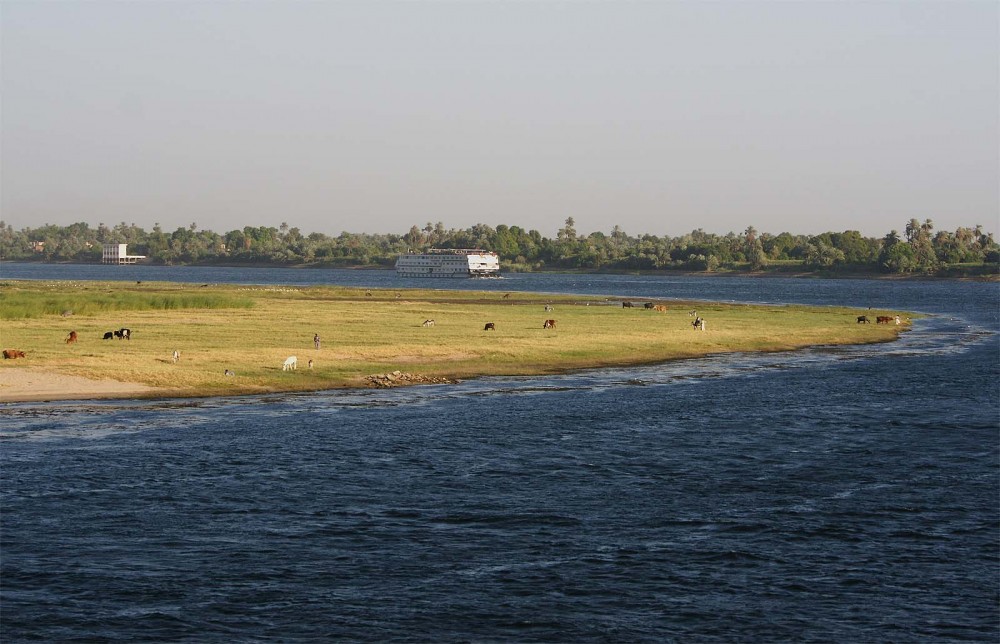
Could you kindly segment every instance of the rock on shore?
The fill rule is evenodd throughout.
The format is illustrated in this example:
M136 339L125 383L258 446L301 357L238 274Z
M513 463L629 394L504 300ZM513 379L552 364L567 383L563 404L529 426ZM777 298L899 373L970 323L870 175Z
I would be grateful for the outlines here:
M370 387L379 388L386 388L416 384L444 384L457 382L455 380L442 377L434 377L408 373L397 370L390 373L369 375L364 379Z

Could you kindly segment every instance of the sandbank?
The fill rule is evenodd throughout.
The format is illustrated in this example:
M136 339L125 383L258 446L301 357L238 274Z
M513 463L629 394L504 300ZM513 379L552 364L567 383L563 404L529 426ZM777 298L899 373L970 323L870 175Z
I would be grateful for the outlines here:
M139 384L102 379L96 380L82 377L59 374L50 370L28 367L0 368L0 403L23 402L39 402L61 400L78 400L114 398L148 397L159 392L168 395L166 390Z

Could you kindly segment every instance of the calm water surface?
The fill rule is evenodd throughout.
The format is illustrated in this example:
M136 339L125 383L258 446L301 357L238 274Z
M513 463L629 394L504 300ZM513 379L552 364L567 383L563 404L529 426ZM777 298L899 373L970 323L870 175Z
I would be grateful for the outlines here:
M526 275L493 282L446 282L442 287L600 294L623 297L812 303L913 310L931 314L896 342L879 346L821 348L781 354L717 356L656 366L539 378L489 378L448 386L204 400L0 405L0 640L43 641L620 641L996 642L1000 637L1000 285L958 282ZM165 280L169 281L348 285L391 288L408 287L390 272L2 265L0 278Z

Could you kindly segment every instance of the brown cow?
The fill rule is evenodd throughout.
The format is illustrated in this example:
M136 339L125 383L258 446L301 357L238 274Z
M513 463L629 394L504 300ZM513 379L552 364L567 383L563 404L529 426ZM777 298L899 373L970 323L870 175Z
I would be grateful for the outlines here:
M895 319L891 316L876 316L876 324L891 324Z
M667 311L667 307L664 305L654 305L654 310L658 312L663 312L665 313Z
M6 349L2 351L4 359L11 359L24 358L26 357L25 352L20 350L14 349Z
M65 341L67 345L68 344L74 343L78 341L78 336L76 331L74 330L75 331L71 331Z
M553 319L547 319L543 324L543 329L550 329L555 328L557 322Z
M495 331L495 323L491 322L487 322L484 327L484 331Z

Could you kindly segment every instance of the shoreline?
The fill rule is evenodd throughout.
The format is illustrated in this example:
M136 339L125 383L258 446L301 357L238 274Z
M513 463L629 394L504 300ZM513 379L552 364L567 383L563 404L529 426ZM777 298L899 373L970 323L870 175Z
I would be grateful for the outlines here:
M724 277L811 279L880 280L899 281L959 281L1000 282L1000 269L958 275L918 273L886 273L879 271L853 270L835 271L780 267L756 271L747 271L735 269L710 271L697 271L679 268L675 269L651 270L600 269L596 270L576 269L557 269L543 268L529 271L507 270L511 274L540 274L549 273L573 275L629 275L675 277ZM366 265L278 264L254 262L167 264L140 262L134 266L177 268L181 267L202 268L278 269L306 270L391 271L393 266ZM24 264L65 265L79 265L83 266L102 265L99 262L57 261L42 261L19 259L5 261Z
M61 401L68 400L82 400L158 397L168 397L171 390L115 380L96 380L84 377L60 374L50 369L35 367L19 367L0 370L0 405L8 403Z
M190 390L151 386L109 379L93 379L80 376L61 374L54 370L43 367L0 368L0 412L7 404L109 400L159 400L248 396L262 396L278 394L296 394L347 389L381 389L433 384L453 384L476 378L443 376L430 378L407 372L398 379L387 374L372 374L361 379L369 385L346 385L250 391L242 390L201 394ZM595 365L581 368L521 375L527 377L541 377L606 368L623 369L687 360L694 360L717 354L709 352L702 355L650 361L639 360L629 365ZM736 353L772 353L793 352L825 345L817 344L790 349L764 350ZM852 347L898 341L897 335L894 339L858 343ZM494 374L483 374L477 377L489 377Z

